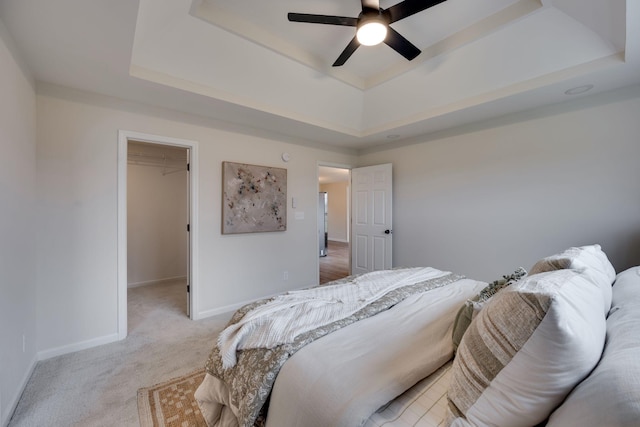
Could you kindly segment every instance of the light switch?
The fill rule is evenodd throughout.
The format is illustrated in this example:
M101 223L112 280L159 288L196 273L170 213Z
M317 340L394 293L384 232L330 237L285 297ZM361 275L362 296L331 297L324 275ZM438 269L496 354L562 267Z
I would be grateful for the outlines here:
M297 208L297 199L296 197L292 197L292 208Z

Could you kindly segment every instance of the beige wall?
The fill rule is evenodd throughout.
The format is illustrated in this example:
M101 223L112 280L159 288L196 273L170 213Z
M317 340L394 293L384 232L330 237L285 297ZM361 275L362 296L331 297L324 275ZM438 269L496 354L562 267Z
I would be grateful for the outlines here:
M527 269L539 258L571 246L600 243L618 271L640 262L640 86L516 115L444 133L438 137L424 138L422 143L364 155L358 160L361 166L392 161L394 174L394 265L429 265L462 273L477 279L492 280L521 266Z
M36 356L36 313L35 309L36 269L35 199L36 195L36 97L32 77L20 67L21 61L1 20L0 22L0 237L0 425L5 425L35 364Z
M318 279L316 230L317 162L352 164L356 160L351 156L220 129L204 120L166 110L150 109L117 100L60 88L40 87L38 98L38 177L41 188L39 203L39 252L47 255L38 258L39 270L47 280L39 283L37 300L39 348L43 355L52 355L116 339L117 323L117 164L118 129L196 141L199 154L198 193L199 243L199 297L193 309L199 317L254 299L284 291L316 284ZM286 232L233 235L221 235L221 165L224 160L288 168L288 224ZM292 159L286 164L280 159L283 151L290 153ZM291 197L297 197L297 209L291 208ZM304 215L303 219L295 219L295 211ZM288 280L284 280L284 271L288 271Z
M359 160L351 156L218 129L171 112L119 105L117 101L66 91L41 92L38 96L38 125L39 241L38 273L48 280L39 282L37 295L39 350L59 352L113 338L116 331L117 235L117 130L122 129L199 141L200 291L196 309L200 316L263 296L317 283L316 215L318 162L365 165L392 162L394 166L394 265L430 265L463 273L478 279L491 280L522 265L527 269L538 258L569 246L600 242L618 270L640 260L640 170L635 162L640 156L640 90L636 88L569 105L552 107L455 131L414 145L361 155ZM225 160L284 167L288 168L288 230L284 233L220 235L221 163ZM290 152L292 161L285 164L279 159L282 151ZM298 209L291 208L291 197L298 198ZM295 212L304 213L304 219L295 219ZM289 281L283 279L283 271L289 271Z
M339 182L335 183L320 184L320 191L328 193L328 204L327 208L328 218L328 239L341 242L348 242L349 238L348 223L349 219L348 206L348 182Z
M145 166L129 164L127 174L127 245L128 286L134 286L162 280L187 276L188 256L188 236L186 226L188 222L188 201L187 174L186 170L164 174L161 166Z

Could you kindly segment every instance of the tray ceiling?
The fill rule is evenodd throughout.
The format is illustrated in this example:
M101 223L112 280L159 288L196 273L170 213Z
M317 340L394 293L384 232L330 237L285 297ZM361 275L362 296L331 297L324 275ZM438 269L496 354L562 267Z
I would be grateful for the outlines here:
M408 61L387 46L360 47L342 68L330 66L354 35L353 27L288 22L287 12L357 16L361 8L358 0L276 0L268 2L253 0L200 0L81 1L8 0L0 3L0 15L40 83L68 86L160 106L235 124L256 134L280 135L294 142L320 144L355 150L388 144L514 112L564 101L585 95L565 95L565 91L577 86L594 85L589 94L640 83L640 2L636 0L449 0L391 25L423 51L414 61ZM381 7L388 8L398 1L380 0Z

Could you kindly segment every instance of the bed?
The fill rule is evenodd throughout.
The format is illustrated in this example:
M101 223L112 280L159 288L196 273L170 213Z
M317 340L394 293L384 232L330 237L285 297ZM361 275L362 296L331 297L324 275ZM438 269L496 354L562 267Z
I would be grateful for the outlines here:
M462 305L488 284L428 267L424 268L397 269L346 278L328 285L341 291L354 289L354 285L366 287L369 281L391 284L366 297L358 296L361 305L336 320L303 330L291 340L277 345L228 347L229 342L236 344L252 334L259 336L262 323L245 325L245 332L238 325L262 309L271 318L273 299L259 301L242 308L232 317L227 329L235 327L236 336L214 346L206 366L207 373L195 396L209 427L261 426L272 427L299 427L361 426L374 427L437 426L444 418L446 383L453 352L452 327L456 314ZM309 308L303 305L302 312Z
M372 303L363 293L366 307L340 320L300 334L293 341L269 348L245 348L243 343L233 354L222 341L227 367L223 369L220 348L214 347L207 365L208 373L195 395L209 426L326 427L334 426L397 427L472 427L492 425L510 427L550 426L637 427L640 414L640 366L637 362L640 348L640 266L617 274L599 244L570 248L536 262L527 274L522 268L488 285L430 268L378 272L373 279L372 290L385 281L392 285L390 291L383 287ZM263 309L271 315L269 301L239 310L230 323L232 330ZM353 291L355 285L370 278L365 274L335 285L338 290ZM256 387L249 387L240 372L255 372ZM260 372L260 362L278 360L271 371ZM237 366L233 368L229 353L237 357ZM257 337L265 332L256 324ZM288 321L297 325L296 316ZM451 360L455 344L456 358Z

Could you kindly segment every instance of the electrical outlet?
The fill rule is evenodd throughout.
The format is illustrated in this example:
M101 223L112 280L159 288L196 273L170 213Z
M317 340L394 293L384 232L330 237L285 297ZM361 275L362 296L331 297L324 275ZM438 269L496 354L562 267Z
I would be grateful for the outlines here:
M289 278L289 273L288 271L284 271L283 276L283 280L287 281Z

